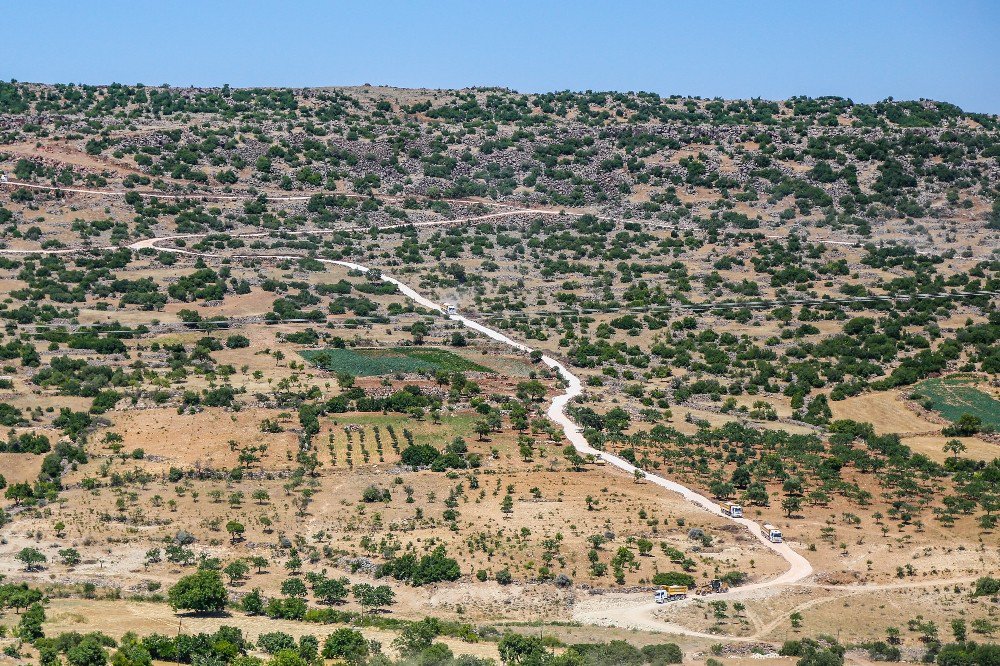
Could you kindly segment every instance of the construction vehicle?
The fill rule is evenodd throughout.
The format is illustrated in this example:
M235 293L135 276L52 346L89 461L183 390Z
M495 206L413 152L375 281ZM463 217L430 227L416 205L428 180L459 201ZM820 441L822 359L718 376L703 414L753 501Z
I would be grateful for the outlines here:
M444 302L446 303L442 303L442 308L445 313L450 315L457 313L457 307L455 304Z
M765 524L764 527L765 534L768 540L773 543L783 543L783 536L780 530L771 524Z
M723 505L722 512L732 518L743 518L743 511L742 506L738 504L729 503L725 505Z
M729 589L729 584L719 579L712 579L709 584L698 587L696 593L700 596L704 596L710 594L727 592Z
M660 589L654 593L654 601L659 604L686 598L689 589L683 585L671 585Z

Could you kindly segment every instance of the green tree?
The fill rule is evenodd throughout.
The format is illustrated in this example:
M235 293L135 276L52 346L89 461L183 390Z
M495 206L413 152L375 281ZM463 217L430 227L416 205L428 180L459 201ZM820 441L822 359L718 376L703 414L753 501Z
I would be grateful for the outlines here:
M61 666L62 662L59 657L59 648L55 641L50 639L40 639L35 641L35 646L38 651L39 661L39 666Z
M230 563L223 569L223 573L230 579L230 583L233 584L246 578L246 576L249 570L249 566L244 559L237 559Z
M28 608L33 604L42 600L43 596L39 590L30 588L25 583L18 586L5 586L1 588L4 592L3 598L0 598L5 606L14 608L18 614L22 608Z
M301 657L311 664L315 662L319 656L319 641L314 635L304 635L299 638L298 652Z
M251 592L244 596L241 602L241 606L244 612L252 616L256 616L262 614L264 607L264 600L262 592L259 588L254 588Z
M22 616L19 622L17 632L21 639L27 642L33 642L44 635L42 628L46 618L44 610L41 604L36 602L32 604Z
M32 497L33 493L31 486L26 482L19 482L11 485L7 488L4 495L6 499L14 500L15 506L19 506L21 502Z
M366 609L373 611L383 607L391 605L395 599L395 595L392 589L385 585L375 586L363 583L353 586L352 592L362 609Z
M942 429L942 433L946 436L953 437L971 436L976 434L982 429L982 420L977 416L967 413L963 413L958 420Z
M797 477L791 477L783 482L782 491L789 495L801 495L803 492L803 484L801 479Z
M954 460L957 460L959 455L967 450L967 447L958 439L949 440L944 446L942 450L946 453L951 453Z
M81 562L82 558L79 552L74 548L66 548L58 551L58 554L63 564L71 567L75 566Z
M548 654L545 645L539 637L522 635L517 633L508 633L499 642L498 649L501 660L507 666L519 665L530 666L544 663Z
M108 653L97 637L92 635L88 635L66 652L67 661L70 666L106 666L108 659Z
M342 602L347 596L348 592L347 585L348 579L344 578L324 578L321 580L317 581L313 587L313 592L316 598L321 602L327 604L333 604Z
M660 665L673 664L681 664L683 660L683 653L680 647L674 643L664 643L644 646L641 650L643 656L647 662Z
M235 543L239 539L240 539L245 531L245 527L242 523L232 520L226 523L226 530L230 535L231 543Z
M292 597L297 597L301 598L307 596L308 591L304 582L298 578L287 578L281 584L281 590L282 594Z
M184 577L168 590L168 599L171 607L177 610L190 610L199 613L210 613L223 611L227 601L227 593L219 572L211 570L202 570Z
M730 483L722 481L713 481L710 485L709 490L716 499L724 500L731 496L733 492L733 485Z
M47 561L46 556L37 549L30 547L24 547L15 555L15 559L25 564L25 570L29 572L35 570L38 566Z
M441 632L440 622L435 618L427 617L417 622L413 622L406 626L393 642L393 646L399 651L400 655L406 658L416 655L431 646L434 640Z
M343 659L346 663L354 665L363 663L369 654L370 650L369 644L360 631L344 627L336 630L327 637L323 644L322 656L327 659Z
M955 640L959 642L965 642L967 635L967 628L966 621L962 619L955 619L951 621L951 627Z
M410 330L411 335L415 344L418 345L422 344L429 331L427 324L422 321L418 321L411 325Z
M798 661L796 666L844 666L843 647L835 645L831 648L823 649L809 649Z
M151 666L152 662L151 656L149 652L138 638L132 631L125 634L122 638L119 646L112 658L112 666Z
M794 496L787 496L782 500L781 505L787 516L790 517L797 511L801 510L802 504L801 498Z

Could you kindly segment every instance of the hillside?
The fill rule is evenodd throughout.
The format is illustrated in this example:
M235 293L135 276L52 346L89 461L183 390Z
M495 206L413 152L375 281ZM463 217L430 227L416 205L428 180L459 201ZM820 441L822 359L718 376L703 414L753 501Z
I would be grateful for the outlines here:
M1000 309L1000 119L932 101L856 104L846 99L719 100L622 93L524 94L502 89L412 90L389 88L217 89L0 83L0 282L4 287L0 414L5 505L0 518L6 653L32 661L47 649L24 641L23 617L42 611L47 634L100 631L115 639L116 658L138 643L155 660L231 662L279 652L290 640L304 664L318 658L298 637L337 638L325 657L355 659L338 641L391 657L421 663L518 663L512 650L543 663L673 663L677 643L687 662L718 658L732 664L783 648L786 660L838 636L850 659L933 659L960 632L989 643L998 625L1000 480ZM228 615L181 614L186 633L222 631L233 650L187 650L150 635L174 631L177 581L218 578ZM652 591L665 583L688 586L687 598L656 605ZM780 547L755 534L765 522L785 534ZM18 612L35 601L21 582L47 595L39 611ZM719 512L729 502L744 507L742 523Z

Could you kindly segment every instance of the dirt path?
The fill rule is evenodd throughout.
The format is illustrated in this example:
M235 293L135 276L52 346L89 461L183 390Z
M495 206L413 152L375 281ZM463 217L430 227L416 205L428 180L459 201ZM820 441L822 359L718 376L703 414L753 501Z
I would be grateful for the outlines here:
M517 203L465 198L444 198L436 200L454 204L473 205L478 204L510 209L509 212L495 213L473 218L467 218L463 221L472 221L490 219L523 213L558 216L581 217L588 214L602 220L618 220L613 217L593 213L573 212L562 209L539 208L522 205ZM4 180L0 180L0 186L19 187L38 190L62 192L92 196L113 197L123 197L129 192L81 188L72 188ZM172 194L153 191L129 190L144 197L173 200L180 199L208 199L216 201L242 201L253 197L248 194L220 194L196 191L184 194ZM424 195L367 195L344 192L328 192L333 195L357 199L366 199L372 197L382 200L397 203L409 198L428 200ZM268 202L297 202L308 201L312 195L277 195L270 193L263 195ZM809 242L838 246L852 247L861 244L861 240L838 240L827 238L812 238ZM431 226L437 224L456 223L460 220L436 221L382 227L388 229L410 226ZM685 229L685 225L657 222L652 225L661 229ZM768 235L764 238L783 240L783 235Z
M733 518L724 513L720 506L707 497L679 483L647 472L644 480L681 495L684 499L717 516L739 524L789 564L788 570L778 577L743 587L740 591L749 592L760 589L771 589L802 580L812 574L812 565L786 543L773 543L767 539L761 526L748 518ZM581 381L558 360L544 353L540 361L554 371L565 383L565 392L554 397L547 411L549 418L562 427L566 437L580 454L598 457L632 476L637 468L621 458L595 449L586 441L580 428L567 413L568 404L583 392ZM651 616L657 605L648 603L620 610L615 620L639 628L657 627L651 630L665 631L703 637L712 637L669 623L664 623ZM534 352L532 348L461 314L450 314L448 318L514 349L527 353ZM429 299L399 280L380 272L381 280L394 285L407 297L426 309L444 314L442 306ZM182 238L194 238L197 234L143 240L129 245L130 249L157 248L157 243ZM232 259L264 259L281 260L298 258L293 255L249 255L231 254L224 257ZM371 269L361 264L343 261L319 259L323 263L339 266L367 274ZM171 250L179 253L206 258L222 258L223 255L182 250ZM603 625L606 618L602 617L602 610L592 616L582 615L576 618Z
M662 607L648 600L648 595L624 594L596 597L579 604L573 615L574 620L587 624L683 635L698 638L708 638L733 642L767 642L767 636L788 620L790 614L803 611L826 603L877 592L909 590L970 583L975 580L975 576L964 576L947 579L841 586L803 582L776 586L773 580L760 584L735 588L726 593L712 595L711 600L744 600L796 589L808 589L829 591L834 594L809 599L787 610L774 619L765 623L748 609L747 616L754 628L750 636L735 636L697 631L676 623L656 618L656 611ZM688 599L672 603L690 605L694 600Z
M809 561L785 543L773 543L768 540L759 524L747 518L733 518L724 513L719 505L706 496L675 481L647 472L644 480L680 495L688 501L718 517L737 523L788 563L788 569L781 576L738 588L718 597L737 598L756 593L776 593L787 586L799 584L813 572ZM605 603L595 603L593 609L582 608L573 618L585 623L681 634L700 638L753 641L773 630L784 617L759 627L752 637L733 637L694 631L677 624L657 619L653 614L658 605L649 601L637 603L636 595L620 595ZM637 468L625 460L594 448L586 441L580 428L567 413L568 404L583 392L581 380L556 359L544 354L540 360L563 380L566 391L553 399L547 411L549 418L562 427L566 437L581 454L597 456L630 475L634 474ZM518 351L530 353L532 348L505 335L499 331L459 314L449 314L448 318ZM426 309L446 315L442 307L399 280L379 271L380 279L397 287L401 293ZM176 253L207 258L282 260L298 259L298 255L278 254L243 254L221 255L181 249L170 249ZM834 586L806 585L810 587L847 591L852 595L879 589L901 589L946 583L950 581L937 581L929 583L908 583L840 588ZM459 219L417 223L423 226L438 224L453 224L508 216L529 212L551 214L562 214L541 209L515 209L508 211ZM175 240L200 238L208 234L187 234L139 240L127 246L133 250L156 248L159 243ZM374 269L352 262L318 259L323 263L366 273ZM831 596L805 602L811 606L838 596ZM263 236L266 232L238 234L241 238ZM88 194L103 194L113 196L121 194L84 190ZM383 228L415 226L407 224ZM308 197L296 197L283 200L297 200ZM60 254L75 250L60 250Z

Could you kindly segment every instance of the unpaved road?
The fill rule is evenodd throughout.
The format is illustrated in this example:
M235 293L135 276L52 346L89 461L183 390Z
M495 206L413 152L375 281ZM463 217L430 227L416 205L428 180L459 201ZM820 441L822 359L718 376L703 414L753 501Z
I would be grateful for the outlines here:
M437 221L383 227L389 229L399 226L428 226L490 219L519 214L536 214L552 216L582 217L589 214L601 220L616 220L616 218L595 213L572 212L561 209L530 207L518 203L466 198L442 198L437 200L448 203L468 205L482 205L508 209L507 211L461 220ZM5 180L0 182L0 187L20 188L103 197L123 198L129 192L47 185ZM255 198L249 194L223 194L193 191L189 193L167 193L145 190L129 190L144 197L169 200L188 199L203 199L217 201L239 201ZM277 195L265 192L264 197L268 202L299 202L308 201L312 195ZM862 240L840 240L829 238L809 238L810 242L831 245L849 247L862 245ZM423 195L392 195L376 194L373 198L398 203L409 197L427 200ZM690 227L685 225L655 222L651 225L661 229L682 230ZM321 192L326 194L366 200L370 195L344 192ZM764 238L772 240L784 240L785 236L765 234ZM929 253L917 250L925 255Z
M741 525L762 543L788 563L788 571L775 578L741 587L741 591L749 593L759 589L775 588L800 581L812 574L812 565L786 543L772 543L765 535L761 526L748 518L733 518L724 513L719 505L707 497L677 482L646 472L644 480L681 495L684 499L717 516ZM548 417L562 427L566 437L580 454L596 456L633 476L637 468L624 459L593 448L584 437L581 429L570 417L567 410L569 403L583 392L581 380L568 370L565 365L553 357L543 354L540 361L554 371L565 383L565 392L554 397L547 411ZM527 353L533 352L532 348L507 336L501 332L460 314L450 314L448 318L514 349ZM421 294L401 281L379 271L381 280L396 286L402 294L426 309L444 314L442 306ZM274 260L297 259L295 255L273 254L232 254L222 255L172 248L172 252L205 258L262 259ZM200 235L186 235L141 240L128 246L134 250L157 247L157 243L183 238L190 239ZM323 263L334 265L365 273L371 268L353 262L319 259ZM655 606L644 605L631 609L630 615L637 613L643 617L650 616ZM669 631L681 629L652 619L657 624L668 625L659 629Z
M731 518L711 499L675 481L647 472L644 480L680 495L686 500L719 517L741 525L763 544L787 562L789 568L778 577L737 588L722 596L737 598L757 594L771 594L801 582L814 571L808 560L785 543L776 544L769 541L758 523L747 518ZM654 615L657 605L632 595L608 595L605 603L584 604L574 616L577 621L600 625L619 626L644 630L683 634L694 637L745 641L756 640L774 627L767 625L748 638L728 637L691 630L677 624L657 619ZM631 476L637 469L626 460L598 450L589 445L580 428L570 417L567 411L569 403L583 392L581 381L558 360L544 353L540 361L560 376L565 385L565 392L554 397L546 414L563 429L566 437L580 454L597 456ZM441 306L399 280L379 271L380 279L396 286L404 295L426 309L440 313L455 321L492 339L519 351L530 353L532 348L507 336L501 332L460 314L446 315ZM445 220L383 227L387 229L410 226L424 226L461 223L527 213L566 214L552 210L515 208L511 210L455 220ZM301 258L296 255L274 254L241 254L221 255L171 247L170 252L208 258L280 260ZM159 243L182 239L196 239L208 234L186 234L140 240L127 246L131 249L156 248ZM366 273L373 270L366 266L351 262L319 259L323 263ZM34 251L39 254L81 252L119 249L113 247L72 250ZM81 190L87 195L124 196L119 192ZM852 588L838 588L857 594L880 586L856 586ZM264 236L265 232L237 234L240 238ZM26 254L32 252L0 250L0 252ZM284 200L306 199L309 197L288 197ZM59 188L69 192L79 191ZM903 584L893 587L907 587Z

